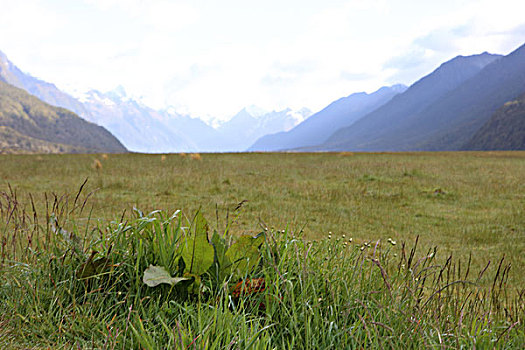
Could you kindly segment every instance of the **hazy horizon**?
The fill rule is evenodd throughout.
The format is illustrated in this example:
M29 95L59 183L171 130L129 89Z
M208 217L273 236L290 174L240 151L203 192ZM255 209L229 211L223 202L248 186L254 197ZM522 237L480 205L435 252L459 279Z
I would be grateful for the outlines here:
M289 1L285 3L270 1L263 3L229 0L218 3L207 1L196 3L188 1L92 0L64 1L23 0L15 2L0 0L0 32L8 34L0 37L0 49L23 71L49 82L74 95L93 89L107 91L121 85L131 97L157 109L173 106L177 112L210 121L229 119L244 107L255 105L267 111L307 108L315 113L337 98L361 91L370 93L385 85L402 84L409 85L455 56L478 54L486 51L497 54L507 54L525 42L525 21L522 16L525 6L522 1L452 1L425 3L414 1L389 2L385 1Z

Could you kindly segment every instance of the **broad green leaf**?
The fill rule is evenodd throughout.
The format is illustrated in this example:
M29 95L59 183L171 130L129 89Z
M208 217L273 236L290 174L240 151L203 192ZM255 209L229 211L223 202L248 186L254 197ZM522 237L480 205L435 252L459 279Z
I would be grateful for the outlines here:
M194 237L185 239L183 244L182 255L185 265L185 271L197 275L201 275L207 271L212 266L214 259L214 251L213 246L208 243L207 239L202 239L202 237L192 238Z
M208 225L207 222L203 216L200 211L198 211L195 216L192 227L191 228L195 236L205 236L207 240Z
M231 270L231 263L229 259L226 255L227 247L225 239L220 236L216 231L212 236L211 242L214 248L215 252L215 263L218 265L217 268L212 268L212 273L220 283L230 272Z
M155 266L151 265L144 271L143 282L150 287L154 287L162 283L171 285L173 286L183 281L190 280L192 278L180 277L171 277L168 271L164 267L160 266Z
M216 231L212 236L211 242L215 249L215 253L216 261L219 265L221 268L227 264L229 264L227 259L225 255L227 249L225 239L221 238L219 234Z
M80 265L77 269L76 276L78 279L82 279L89 278L102 273L106 271L111 265L109 259L102 257L95 260L94 257L97 253L96 251L93 251L91 255L87 260L87 261Z
M232 263L233 272L238 276L241 276L252 271L258 263L260 258L260 254L258 249L264 241L264 236L261 235L254 237L247 235L243 235L237 239L237 240L228 250L225 255Z
M191 231L191 235L184 240L182 250L182 255L185 265L185 271L197 275L201 275L207 271L213 263L214 259L214 250L212 245L208 241L207 232L208 226L206 221L200 212L198 212L195 217Z

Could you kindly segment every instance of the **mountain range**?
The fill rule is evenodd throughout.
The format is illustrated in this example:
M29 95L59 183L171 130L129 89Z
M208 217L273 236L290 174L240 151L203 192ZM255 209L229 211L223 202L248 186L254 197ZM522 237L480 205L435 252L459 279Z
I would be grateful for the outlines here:
M369 94L364 92L356 93L350 95L333 102L321 111L314 114L291 130L264 136L257 140L248 150L251 151L274 151L319 145L339 129L350 125L368 113L376 109L390 100L396 95L405 91L407 86L401 85L396 85L389 87L383 87L373 93Z
M0 52L0 80L22 89L50 104L71 110L86 120L106 128L130 150L140 152L178 152L207 151L211 152L264 151L423 151L477 149L523 149L523 97L525 93L525 44L508 55L504 56L485 53L469 56L459 56L442 64L436 69L410 86L396 85L381 88L373 93L355 93L337 100L313 115L308 109L266 112L254 107L244 108L229 120L212 127L200 119L177 113L173 108L156 110L130 98L122 87L103 93L94 89L77 98L60 91L56 86L23 73ZM5 144L13 140L4 124L0 124L0 139ZM85 145L74 145L91 149Z
M163 153L177 151L186 152L197 148L188 136L181 132L177 128L165 125L164 116L157 111L127 97L125 92L121 87L116 90L104 93L94 90L89 91L79 99L88 112L82 116L86 119L104 127L119 139L128 150L138 152L158 152Z
M227 122L219 126L217 130L225 145L231 149L235 149L246 150L252 145L254 141L268 134L272 134L278 132L286 132L303 120L311 115L311 111L305 108L298 111L293 111L289 108L284 110L271 112L258 116L251 115L247 109L243 109ZM243 130L243 132L238 131Z
M220 123L216 129L199 119L177 113L171 108L163 110L156 110L129 97L121 86L109 92L89 91L76 98L58 89L55 85L36 78L23 72L0 51L0 79L10 84L25 90L48 104L69 109L84 119L104 127L119 139L128 150L138 152L229 152L244 151L256 140L266 134L290 129L312 113L306 109L295 111L288 109L280 111L265 112L253 107L244 108L228 121Z
M79 99L89 112L84 118L106 128L114 134L130 151L145 152L236 152L243 151L247 148L258 138L268 133L289 129L312 113L306 109L295 112L290 109L281 111L265 112L257 111L253 108L244 108L229 120L220 124L215 128L205 123L201 119L179 114L171 108L163 110L155 110L141 103L129 98L121 86L112 91L104 93L94 90L88 92Z
M119 141L104 128L84 120L68 110L47 104L24 90L6 83L0 79L0 153L22 152L41 153L64 153L127 152Z
M433 72L416 82L403 93L396 96L390 101L350 126L337 131L322 144L309 150L340 151L346 150L359 151L414 151L459 150L464 148L470 139L489 119L498 108L525 92L525 44L506 56L492 55L487 53L465 57L459 56L443 64Z

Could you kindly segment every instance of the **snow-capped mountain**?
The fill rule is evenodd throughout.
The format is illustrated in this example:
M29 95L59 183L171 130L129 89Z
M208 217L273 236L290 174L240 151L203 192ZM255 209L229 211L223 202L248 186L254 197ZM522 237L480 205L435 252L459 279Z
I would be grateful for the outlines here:
M231 119L218 127L217 130L221 136L224 151L245 151L256 140L265 135L289 130L298 124L303 120L312 114L308 109L304 108L298 111L287 109L280 111L274 111L257 116L250 113L250 109L244 108Z
M257 139L265 134L288 130L296 125L303 119L312 113L306 109L295 112L289 109L277 112L268 113L259 108L252 106L242 110L229 120L214 128L200 119L179 114L172 108L158 111L130 98L121 86L116 89L105 93L94 90L85 93L79 99L90 113L85 117L91 121L107 128L131 151L144 152L234 152L244 151Z
M6 55L0 52L0 79L25 90L51 105L62 107L71 110L84 119L104 127L117 137L128 150L138 152L233 152L244 151L260 137L266 134L289 130L312 113L307 110L294 111L288 110L268 112L256 106L246 107L229 120L211 126L200 119L177 113L174 109L156 110L128 96L123 87L119 86L112 91L104 92L91 90L74 97L58 89L55 85L33 77L22 71L7 59Z
M117 137L130 151L143 152L168 152L181 151L185 152L197 150L197 146L185 133L181 128L166 124L164 116L159 112L128 97L122 86L116 89L105 93L94 90L85 93L80 99L90 113L86 117L90 121L105 127Z

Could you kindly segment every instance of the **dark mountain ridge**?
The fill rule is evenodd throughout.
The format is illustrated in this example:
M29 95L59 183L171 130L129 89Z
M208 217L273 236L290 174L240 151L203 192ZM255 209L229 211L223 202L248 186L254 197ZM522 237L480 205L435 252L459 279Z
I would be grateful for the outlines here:
M92 123L86 121L66 109L52 106L21 89L0 81L0 121L2 145L3 149L14 148L29 151L70 152L126 152L126 150L118 140L105 129Z
M427 130L421 130L414 127L418 119L425 115L427 109L453 90L461 86L464 82L477 75L482 69L500 58L502 56L484 53L479 55L469 56L459 56L443 64L430 74L421 79L408 88L405 92L394 97L387 103L362 118L351 126L338 130L319 148L325 150L385 151L404 150L414 150L421 141L430 136ZM428 127L433 128L433 123L429 123Z
M495 112L492 116L473 136L462 148L466 150L525 150L525 94L524 94L512 101L507 102Z
M417 128L422 125L421 130L430 136L425 139L419 138L416 150L461 150L475 132L479 130L502 105L525 92L525 44L520 48L488 65L479 73L448 94L413 119L418 121L412 124ZM435 121L434 126L430 125L427 121Z

